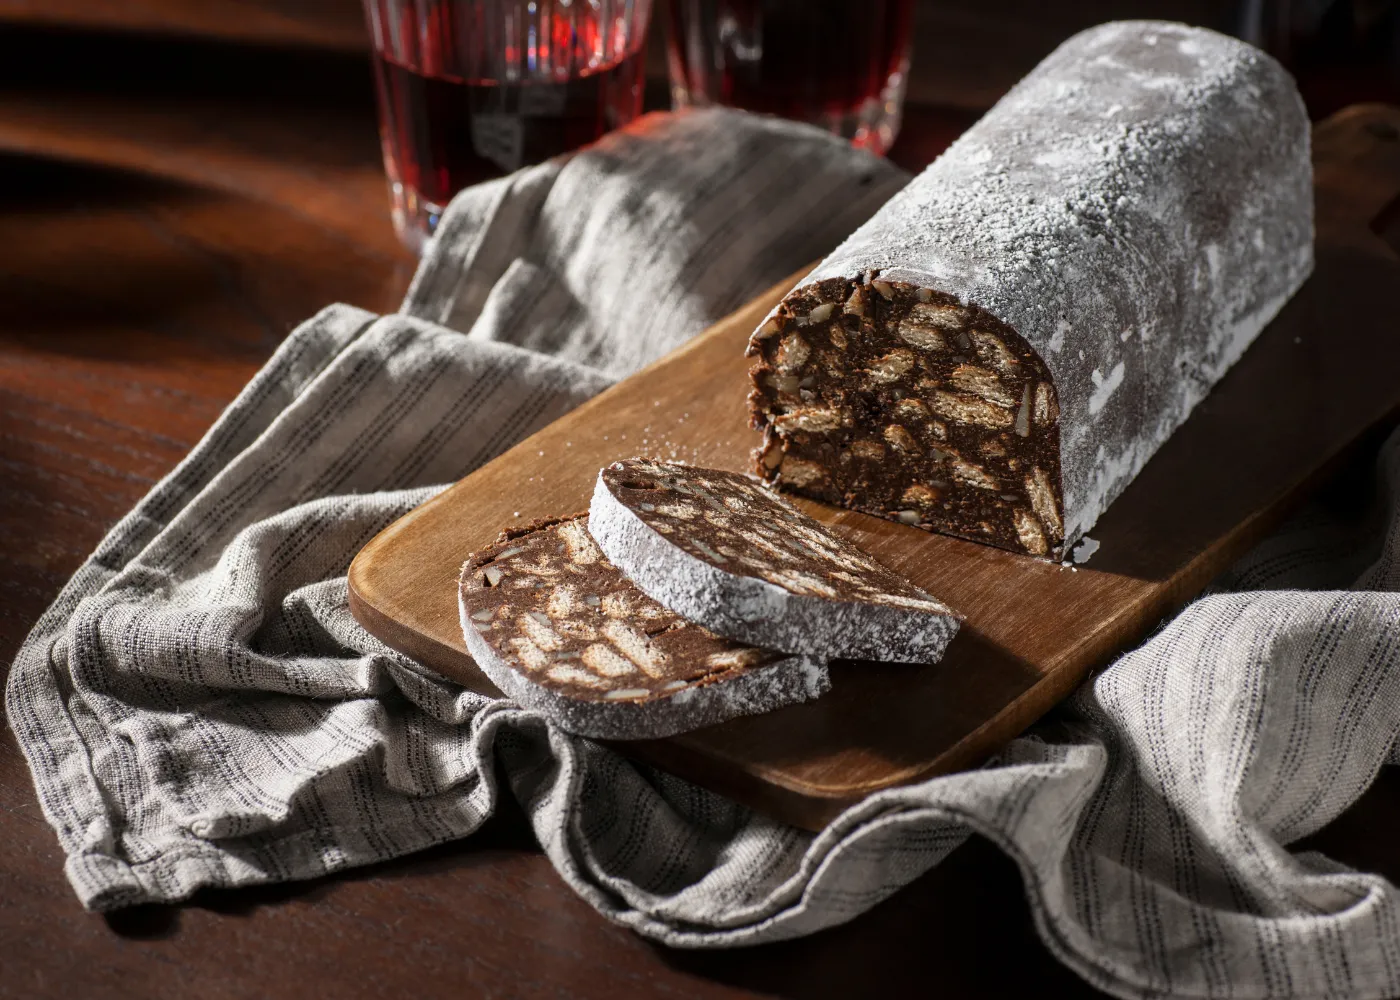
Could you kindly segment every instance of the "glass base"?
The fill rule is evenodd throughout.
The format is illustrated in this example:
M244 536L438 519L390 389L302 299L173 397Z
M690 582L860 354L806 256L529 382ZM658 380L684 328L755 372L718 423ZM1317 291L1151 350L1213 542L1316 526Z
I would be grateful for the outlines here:
M850 141L855 147L865 149L878 156L884 156L893 144L900 130L907 79L907 63L889 76L878 97L869 98L857 106L837 112L827 111L811 118L800 119ZM672 76L671 88L672 107L676 109L707 106L713 103L706 94L692 91ZM749 108L762 113L765 109Z
M902 123L902 112L907 84L907 64L890 75L878 98L869 99L851 115L843 116L836 125L825 125L829 130L850 140L854 146L868 150L878 156L885 156L897 137Z
M391 216L396 233L403 245L417 256L421 256L441 217L445 207L426 200L411 186L391 181L389 185L391 204Z

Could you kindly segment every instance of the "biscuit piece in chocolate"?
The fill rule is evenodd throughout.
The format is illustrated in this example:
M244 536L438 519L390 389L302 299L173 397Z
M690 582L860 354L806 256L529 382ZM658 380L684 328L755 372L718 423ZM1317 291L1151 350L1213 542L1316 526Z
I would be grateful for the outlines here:
M539 711L567 731L586 736L613 739L657 738L714 724L737 716L759 713L819 696L830 687L824 662L734 643L688 622L644 595L606 559L587 530L585 514L566 519L536 523L504 534L493 546L472 556L464 565L459 586L459 611L467 649L494 684L524 707Z
M751 418L763 434L754 469L769 481L817 499L1036 556L1063 558L1302 284L1312 268L1313 196L1308 116L1290 75L1271 57L1234 38L1178 24L1140 21L1104 24L1068 39L921 174L856 231L793 290L752 336Z
M636 459L612 464L600 471L590 510L589 529L608 558L647 595L681 615L733 640L820 657L936 663L958 628L960 619L947 607L750 478L735 473Z

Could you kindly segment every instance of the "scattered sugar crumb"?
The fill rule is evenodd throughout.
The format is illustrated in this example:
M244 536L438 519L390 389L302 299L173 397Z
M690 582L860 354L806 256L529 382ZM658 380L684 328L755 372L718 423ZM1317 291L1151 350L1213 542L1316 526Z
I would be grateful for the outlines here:
M1075 564L1081 565L1087 562L1100 548L1100 543L1086 535L1076 545L1072 551L1071 556Z

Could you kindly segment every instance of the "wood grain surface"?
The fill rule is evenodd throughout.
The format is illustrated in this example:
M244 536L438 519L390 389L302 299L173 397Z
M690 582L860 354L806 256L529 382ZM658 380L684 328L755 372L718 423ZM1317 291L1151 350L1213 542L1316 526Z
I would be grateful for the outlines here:
M360 0L114 0L0 0L0 23L136 33L149 32L172 36L219 39L236 42L296 46L359 53L369 46ZM123 34L111 38L112 45L122 45Z
M786 822L818 829L843 809L872 792L976 764L1067 695L1089 672L1135 642L1257 541L1355 440L1400 409L1399 356L1390 301L1400 282L1400 261L1370 226L1400 193L1400 145L1377 136L1364 115L1330 122L1317 136L1318 266L1311 280L1101 519L1091 534L1103 545L1088 567L1068 568L804 500L805 510L967 616L962 629L937 666L834 663L831 693L821 699L663 740L614 744L620 749L719 791ZM745 472L758 435L747 427L745 345L749 334L800 272L662 360L565 416L392 525L366 546L350 568L351 607L360 621L390 644L477 690L495 691L466 654L457 617L455 580L462 561L505 527L586 508L599 467L635 455Z
M5 90L0 129L10 100L25 97L37 109L49 92L69 95L49 116L34 112L24 156L0 156L0 286L7 309L0 313L0 674L27 630L108 527L181 458L290 327L332 298L384 310L396 302L395 261L376 250L392 245L367 88L347 88L340 103L299 101L305 80L295 61L277 62L265 88L284 96L245 113L269 133L301 133L300 149L263 144L254 128L224 132L209 103L228 100L227 85L151 75L150 86L191 102L187 118L170 99L168 122L239 155L203 160L191 147L183 180L169 180L155 139L148 156L112 133L110 150L62 122L82 90L139 119L149 98L112 101L123 46L78 74L57 46L9 28L0 37L1 75L19 53L32 63L51 63L65 81ZM0 998L189 998L561 997L846 998L873 993L959 997L1101 997L1053 960L1034 933L1015 866L985 842L974 839L925 876L854 922L802 940L722 953L672 951L608 924L560 881L511 801L473 837L389 863L305 883L200 894L186 906L144 906L105 918L82 911L62 874L63 855L40 810L12 734L0 730ZM1400 775L1387 771L1364 797L1321 834L1300 845L1399 881ZM348 216L312 218L298 208L300 163L311 176L326 162L339 162L365 193L362 203L341 202ZM935 155L969 116L915 107L895 155L912 168ZM271 71L259 48L228 64L240 80ZM182 39L179 51L150 59L176 66L189 59ZM86 167L61 164L81 142ZM320 131L321 117L332 114L347 125ZM1383 230L1398 245L1400 226Z

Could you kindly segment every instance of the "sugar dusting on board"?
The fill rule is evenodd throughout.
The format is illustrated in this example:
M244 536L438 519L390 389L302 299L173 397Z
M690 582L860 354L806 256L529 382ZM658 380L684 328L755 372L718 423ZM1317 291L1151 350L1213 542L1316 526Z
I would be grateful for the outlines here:
M1072 551L1072 560L1075 565L1084 565L1100 549L1100 542L1088 536L1083 536Z

